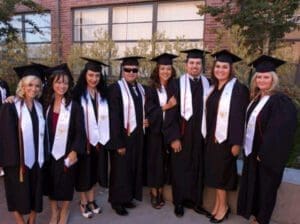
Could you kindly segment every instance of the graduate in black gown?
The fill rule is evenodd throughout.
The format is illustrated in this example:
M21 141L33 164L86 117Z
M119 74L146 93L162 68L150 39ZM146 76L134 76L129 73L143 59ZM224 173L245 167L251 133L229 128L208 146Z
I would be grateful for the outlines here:
M163 188L164 184L169 182L169 178L170 174L169 169L170 151L170 147L164 139L164 126L168 125L166 122L170 121L171 109L176 110L177 101L175 97L176 93L174 89L175 85L174 79L176 76L176 72L173 66L173 59L177 57L176 55L164 53L150 60L156 62L157 64L150 77L150 87L146 93L146 116L149 122L149 126L146 131L146 141L145 139L146 154L147 186L151 187L150 194L152 207L158 209L162 207L165 203L163 196Z
M233 64L242 59L226 50L222 50L213 54L215 60L212 69L212 83L214 86L212 91L207 98L206 105L207 132L205 152L205 184L210 187L215 189L216 195L213 209L211 213L210 222L215 223L219 223L228 217L230 211L227 200L227 191L231 191L236 190L238 181L236 160L243 142L243 135L246 109L249 102L249 92L246 86L240 83L234 74Z
M49 140L49 157L45 169L45 186L44 193L50 198L51 212L50 224L55 223L63 224L67 223L69 214L69 205L73 198L74 188L75 182L77 154L83 153L85 146L85 138L83 113L81 106L75 101L71 100L71 89L73 85L73 79L71 73L66 64L62 64L51 68L47 71L48 81L45 94L46 123ZM59 211L58 207L58 201L62 201L61 208Z
M173 116L173 120L165 129L167 143L171 145L172 149L171 156L171 171L172 175L171 180L172 187L173 201L175 207L174 211L176 216L180 217L184 215L184 207L190 208L194 209L197 213L204 214L208 212L202 208L202 199L204 175L204 139L206 130L203 110L204 106L204 99L209 89L210 85L208 79L203 75L203 70L205 51L197 49L183 51L187 54L186 64L186 73L181 76L178 81L178 92L179 110Z
M42 106L36 99L41 96L43 73L38 66L29 65L20 67L14 68L20 78L13 103L2 104L0 114L0 124L1 122L0 137L1 141L0 146L0 164L3 168L5 172L4 181L5 192L7 203L8 211L13 212L16 224L25 224L23 215L29 214L27 223L33 224L36 223L36 214L42 211L43 200L42 199L43 194L42 187L42 168L44 161L45 154L44 147L45 123Z
M1 105L5 102L5 100L10 94L9 86L8 86L7 82L3 80L0 77L0 107L1 109ZM0 177L4 176L4 172L1 166L0 168Z
M281 182L285 165L288 157L288 154L292 147L294 134L296 129L297 121L297 114L296 109L290 98L278 91L278 77L276 73L276 68L286 62L279 59L263 55L250 64L255 67L256 72L252 78L251 83L251 96L252 100L247 110L244 146L244 163L240 185L237 210L238 214L248 219L253 215L255 219L250 223L268 224L270 220L276 201L277 191Z
M106 83L103 74L102 67L107 65L97 60L85 57L80 57L86 61L87 61L80 75L73 92L73 97L82 107L84 114L85 130L87 139L85 153L79 156L79 160L77 165L75 189L80 192L80 204L81 214L86 218L91 218L93 213L98 215L103 210L96 204L95 197L94 187L97 182L103 187L108 188L108 151L106 146L110 139L109 116L108 104L106 97Z
M143 174L143 168L142 164L143 156L144 124L144 116L145 91L143 86L137 82L139 65L138 61L141 57L132 56L119 59L122 60L121 67L121 79L109 87L109 103L111 127L111 136L110 157L111 161L110 180L109 201L118 215L128 215L126 208L132 208L136 206L132 201L134 199L141 201L142 200Z

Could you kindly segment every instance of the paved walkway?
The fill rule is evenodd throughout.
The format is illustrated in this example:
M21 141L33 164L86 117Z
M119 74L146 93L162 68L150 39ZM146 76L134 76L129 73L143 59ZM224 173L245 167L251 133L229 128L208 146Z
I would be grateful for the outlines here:
M78 201L80 196L76 193L73 201L71 205L71 211L69 220L69 224L80 224L84 223L89 224L138 224L194 224L210 224L209 220L205 217L196 213L192 210L186 208L184 217L178 219L173 212L173 205L169 202L160 210L153 209L149 202L148 190L145 188L143 202L137 202L137 208L129 211L129 215L125 217L118 216L111 208L109 203L107 202L108 190L97 188L96 192L97 196L96 199L99 204L103 206L103 213L95 216L91 219L86 219L82 217L79 211ZM4 192L3 178L0 178L0 224L14 224L13 216L7 210ZM50 217L50 210L47 198L45 196L44 201L44 211L38 215L38 219L37 224L48 224ZM250 222L239 216L231 214L228 220L222 223L229 224L246 224Z

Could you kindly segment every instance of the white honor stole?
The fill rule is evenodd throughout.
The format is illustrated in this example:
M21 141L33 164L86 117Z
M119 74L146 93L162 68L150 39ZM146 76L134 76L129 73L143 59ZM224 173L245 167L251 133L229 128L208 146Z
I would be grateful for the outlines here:
M252 111L245 128L244 147L245 155L247 156L252 153L253 142L256 125L256 123L257 117L260 112L268 101L270 97L271 96L267 95L261 98L259 102L256 106L254 110ZM248 110L253 103L255 101L252 101L249 105L247 109L248 112Z
M229 115L231 100L232 93L234 85L235 84L237 79L236 78L232 78L225 86L220 99L219 102L217 117L215 133L215 137L217 141L219 144L223 142L227 139L228 133L228 127Z
M192 97L189 76L188 74L185 74L180 77L180 103L181 101L180 108L180 112L182 117L187 121L188 121L193 114ZM201 133L204 138L206 137L206 131L207 133L206 126L206 114L205 103L208 96L212 89L210 86L208 81L206 77L202 74L200 76L203 88L203 105Z
M158 95L159 101L159 103L161 107L165 105L167 102L167 92L164 86L162 85L161 84L161 88L157 88L156 90ZM163 111L163 121L165 117L165 111Z
M71 114L72 102L66 107L65 104L65 99L62 99L59 115L57 123L56 128L53 145L52 148L51 153L55 159L56 160L58 160L65 155L68 137L69 127ZM50 106L47 111L47 118L50 108Z
M37 113L38 119L39 130L38 137L38 158L35 158L35 151L34 136L31 116L29 111L25 103L23 103L20 99L16 99L18 100L15 100L15 105L19 120L21 117L21 125L22 135L24 154L24 162L27 167L31 169L37 159L38 163L41 168L44 162L44 145L45 125L45 120L43 114L43 110L41 105L38 101L34 100L34 106Z
M0 87L1 96L1 100L3 104L5 100L7 96L7 94L6 89L2 87Z
M123 77L122 79L117 81L120 87L122 97L123 107L124 127L127 131L128 135L132 133L135 129L137 125L136 120L136 114L135 109L134 102L127 83ZM143 112L143 120L145 117L144 105L145 103L145 92L141 84L137 83L137 87L139 90L142 96Z
M90 94L89 94L87 90L86 97L86 99L83 95L81 98L81 104L84 109L85 127L89 142L91 145L96 146L99 142L103 145L104 145L109 141L110 137L109 115L109 111L108 104L106 100L101 98L100 94L97 91L96 96L97 104L98 122L96 119L92 102Z

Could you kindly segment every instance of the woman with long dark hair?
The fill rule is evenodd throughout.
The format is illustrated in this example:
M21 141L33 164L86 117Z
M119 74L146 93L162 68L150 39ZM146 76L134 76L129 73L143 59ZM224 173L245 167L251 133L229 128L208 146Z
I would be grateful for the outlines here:
M158 209L162 207L165 203L163 196L163 187L166 182L169 182L170 175L169 170L169 162L170 148L164 139L165 137L164 130L168 125L170 113L172 113L172 109L177 105L174 89L175 85L173 80L176 76L176 72L172 64L173 59L177 57L176 55L164 53L150 60L157 63L150 77L150 83L149 94L146 94L146 114L149 124L146 134L146 155L147 185L151 188L150 191L151 203L152 207Z
M251 224L268 224L270 220L276 201L277 191L281 182L286 161L287 161L289 151L292 147L295 132L297 123L297 112L295 107L290 98L278 90L279 81L275 69L286 62L266 55L262 55L250 64L254 66L256 72L252 78L250 86L251 92L251 102L247 109L246 118L244 148L244 163L241 180L238 200L237 213L248 219L253 215L255 219L251 220Z
M214 87L207 99L206 104L206 112L207 130L205 154L205 184L210 187L215 189L216 195L213 209L211 213L210 222L215 223L219 223L223 221L227 218L230 211L227 200L227 191L236 190L238 181L237 172L236 160L243 142L243 134L246 108L249 101L249 96L247 87L240 83L234 75L233 67L233 63L240 61L240 58L226 50L222 50L213 54L215 59L212 71L212 80Z
M13 102L2 105L0 113L0 121L1 125L0 134L0 164L5 170L4 182L8 211L13 212L17 224L25 224L23 215L30 214L27 223L32 224L36 223L36 213L41 212L43 203L42 196L43 196L42 187L42 168L44 161L44 147L45 123L42 106L37 99L41 96L42 90L43 71L38 66L32 65L14 68L20 79Z
M68 222L69 210L69 205L73 198L75 179L75 164L77 160L77 154L82 153L84 149L85 135L83 121L83 113L81 108L78 103L72 100L71 96L71 92L73 84L73 79L71 73L66 64L64 64L51 68L47 71L48 75L47 85L45 94L46 122L49 139L49 160L45 171L46 181L46 185L45 194L49 196L51 208L51 224L64 224ZM62 201L61 210L58 209L58 201Z
M81 57L87 61L80 75L73 92L74 100L81 104L84 114L84 119L87 141L85 153L79 157L76 179L75 189L80 192L80 204L81 214L86 218L91 218L93 214L98 214L102 211L95 201L95 196L94 187L97 182L103 187L108 188L108 149L105 147L109 141L110 137L109 112L106 96L106 83L103 74L102 66L109 66L99 61L91 58Z

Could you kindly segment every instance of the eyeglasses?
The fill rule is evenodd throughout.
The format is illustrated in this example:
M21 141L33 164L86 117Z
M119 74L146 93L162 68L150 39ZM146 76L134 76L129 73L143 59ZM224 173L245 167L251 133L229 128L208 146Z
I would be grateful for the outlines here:
M133 73L137 73L138 72L138 68L131 68L133 69L129 68L123 68L123 71L128 73L132 72Z

